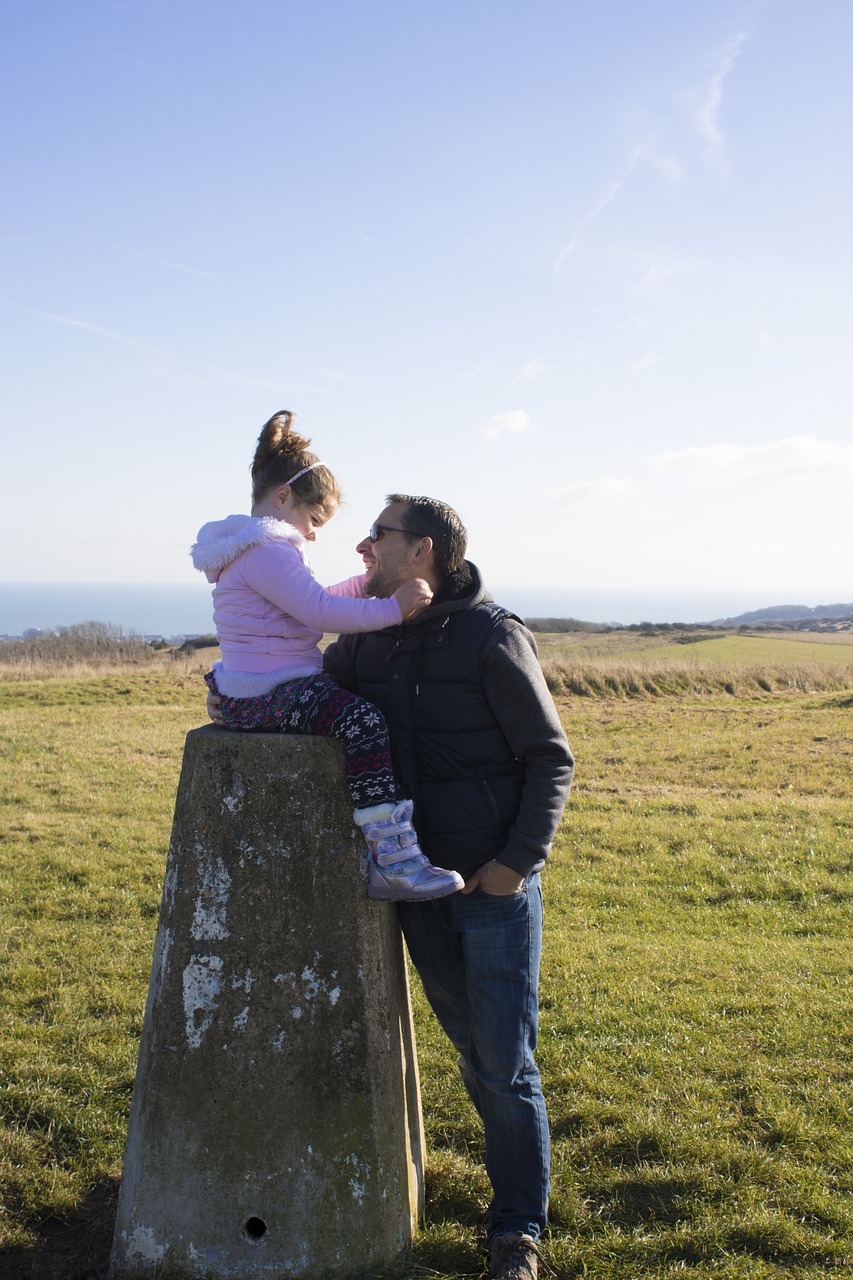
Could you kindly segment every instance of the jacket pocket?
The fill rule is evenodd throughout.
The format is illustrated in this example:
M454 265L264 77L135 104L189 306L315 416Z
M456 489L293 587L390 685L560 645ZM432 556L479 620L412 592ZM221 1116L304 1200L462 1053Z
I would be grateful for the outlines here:
M503 830L503 824L493 784L489 776L484 774L478 777L479 788L484 801L488 824L495 834L501 834Z

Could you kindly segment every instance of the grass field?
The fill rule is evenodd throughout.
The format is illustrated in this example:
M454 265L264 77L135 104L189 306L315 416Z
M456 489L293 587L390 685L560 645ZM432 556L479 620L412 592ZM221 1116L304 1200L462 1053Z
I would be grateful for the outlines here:
M624 630L607 633L576 632L536 636L543 657L558 657L565 661L601 658L644 662L650 658L656 661L691 661L697 664L732 667L789 666L829 666L842 670L853 670L853 632L806 633L802 635L767 632L756 633L664 632L652 635Z
M646 635L639 632L619 631L605 634L581 633L537 636L543 667L552 692L589 696L646 697L720 692L747 695L753 692L839 690L853 685L853 636L849 633L808 633L808 638L792 638L790 633L724 634L688 632Z
M554 1145L552 1224L546 1248L558 1278L843 1277L853 1269L853 957L851 953L853 704L850 645L823 642L811 648L841 652L830 662L762 653L751 670L800 673L771 692L756 685L739 650L734 665L717 665L717 644L752 639L738 636L654 648L655 670L663 669L665 651L686 649L701 677L679 695L615 684L607 696L555 694L578 759L577 783L546 874L546 949L543 966L540 1060L550 1107ZM175 662L102 674L82 670L0 682L0 750L3 759L0 876L3 935L0 1166L0 1276L5 1280L79 1280L104 1274L183 737L204 718L198 670ZM429 1155L427 1208L422 1232L409 1257L387 1279L481 1275L479 1229L487 1194L478 1126L455 1075L453 1059L413 984ZM645 668L642 649L565 655L565 637L542 638L543 662Z

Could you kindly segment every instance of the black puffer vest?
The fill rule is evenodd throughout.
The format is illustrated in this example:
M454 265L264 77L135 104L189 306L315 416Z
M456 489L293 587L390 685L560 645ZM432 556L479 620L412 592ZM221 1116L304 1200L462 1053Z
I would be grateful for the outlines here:
M484 695L479 668L485 643L498 622L515 616L492 602L479 602L470 607L439 612L398 628L349 637L359 693L380 708L391 727L392 754L399 795L415 801L415 823L423 850L434 863L468 875L504 849L508 832L517 814L525 769L512 753Z

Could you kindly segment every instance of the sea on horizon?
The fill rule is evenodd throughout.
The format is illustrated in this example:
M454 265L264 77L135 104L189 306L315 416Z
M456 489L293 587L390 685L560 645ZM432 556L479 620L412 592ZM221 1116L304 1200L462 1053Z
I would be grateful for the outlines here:
M151 636L172 637L211 634L213 627L210 587L205 583L193 581L186 585L173 583L0 583L0 636L19 636L31 629L45 630L93 620L120 626L126 631ZM627 624L645 622L706 622L777 604L832 604L828 598L813 598L813 591L790 592L785 600L768 591L630 590L604 590L495 586L490 589L498 601L524 618L574 618L590 622Z

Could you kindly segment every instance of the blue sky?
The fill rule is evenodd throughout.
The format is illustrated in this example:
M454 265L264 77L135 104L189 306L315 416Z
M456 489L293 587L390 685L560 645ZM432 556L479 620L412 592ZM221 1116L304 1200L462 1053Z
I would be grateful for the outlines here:
M247 508L249 463L260 426L275 409L290 407L342 482L347 505L323 533L312 558L321 581L333 581L359 569L352 548L393 489L446 498L469 524L471 556L497 587L712 592L753 604L853 599L850 499L853 465L849 134L853 8L846 0L579 2L568 0L317 3L33 0L3 8L4 201L0 223L3 372L2 580L194 583L187 551L201 522Z

